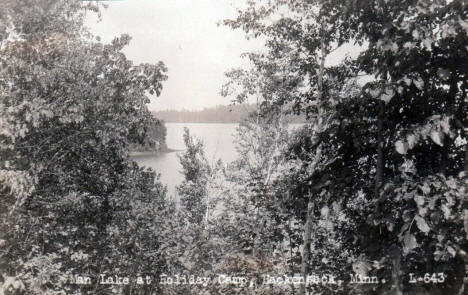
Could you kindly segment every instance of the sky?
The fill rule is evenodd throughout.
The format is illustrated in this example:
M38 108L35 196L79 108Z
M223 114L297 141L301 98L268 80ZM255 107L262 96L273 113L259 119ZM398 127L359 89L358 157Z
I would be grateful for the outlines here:
M133 37L130 44L124 51L129 59L137 63L145 62L154 63L162 60L168 68L168 80L164 82L162 94L158 97L153 97L149 106L150 110L183 109L194 110L212 106L229 104L231 98L225 98L220 95L221 86L226 80L224 75L229 69L248 65L247 61L239 57L242 52L260 50L262 46L258 41L247 41L241 31L234 31L227 27L216 25L219 21L236 16L236 6L232 5L230 0L122 0L118 1L107 1L108 8L102 11L102 20L98 23L96 17L89 17L86 21L86 25L95 34L101 37L104 42L108 42L117 36L126 33Z
M231 99L220 96L221 87L226 81L224 73L233 68L248 67L248 61L240 57L241 53L245 52L262 50L262 43L257 40L247 40L241 30L233 30L225 26L217 24L224 19L236 17L236 8L241 7L245 0L116 0L105 2L109 7L102 10L102 20L98 22L97 17L93 16L88 17L85 24L94 34L100 36L105 43L110 42L113 38L125 33L133 37L130 44L124 51L129 59L137 63L147 62L152 64L162 60L168 69L168 80L164 82L161 95L152 97L148 108L153 111L172 109L200 110L206 107L229 104ZM335 52L337 59L343 56L346 49Z

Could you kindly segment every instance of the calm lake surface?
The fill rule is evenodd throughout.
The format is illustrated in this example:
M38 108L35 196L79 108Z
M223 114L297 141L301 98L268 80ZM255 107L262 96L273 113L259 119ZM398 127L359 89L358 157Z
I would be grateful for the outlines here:
M175 187L181 183L183 179L181 172L182 168L177 155L184 152L185 146L183 139L184 127L188 128L191 135L203 142L205 155L209 162L213 164L220 158L225 164L236 159L237 153L235 146L235 139L238 123L221 124L215 123L165 123L167 130L166 142L168 148L176 151L155 155L144 155L134 156L133 159L141 166L151 167L155 171L161 175L161 180L163 184L167 185L168 195L177 200ZM289 130L291 131L305 124L289 124Z
M237 125L237 123L229 124L205 123L166 123L167 133L166 142L169 149L175 150L174 152L164 153L160 155L133 156L134 160L141 166L151 167L155 171L161 174L161 181L167 186L169 195L175 197L175 186L179 185L183 180L183 176L180 172L182 168L179 162L178 154L182 153L185 149L183 138L184 127L189 128L190 134L203 141L205 154L210 163L214 163L219 159L226 163L235 159L237 154L234 143Z

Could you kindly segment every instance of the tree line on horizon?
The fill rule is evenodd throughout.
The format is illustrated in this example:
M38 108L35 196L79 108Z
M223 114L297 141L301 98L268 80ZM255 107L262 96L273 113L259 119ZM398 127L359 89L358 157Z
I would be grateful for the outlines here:
M153 111L152 113L155 117L168 123L238 123L247 118L251 112L258 108L253 104L233 104L231 105L219 105L215 107L211 107L200 110L169 110ZM290 123L303 123L306 121L304 116L297 116L291 115L287 118Z

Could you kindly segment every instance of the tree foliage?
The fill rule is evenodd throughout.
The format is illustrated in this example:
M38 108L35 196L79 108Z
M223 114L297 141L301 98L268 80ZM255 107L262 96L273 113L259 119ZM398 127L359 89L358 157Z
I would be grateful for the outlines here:
M99 274L114 274L116 270L123 275L138 273L157 274L165 265L163 257L159 250L160 214L164 209L165 188L155 180L154 173L139 168L128 156L130 143L141 142L146 136L145 130L154 122L146 106L148 93L160 93L166 70L163 63L134 65L121 51L131 40L127 35L116 38L109 44L102 44L83 29L83 18L86 11L97 11L98 7L73 1L30 1L7 3L1 14L5 31L0 46L0 141L0 176L2 204L1 269L4 280L3 287L8 287L11 280L16 282L14 288L29 294L74 294L78 292L89 294L107 294L111 292L124 292L130 286L98 285ZM94 284L85 286L76 285L71 282L73 275L90 276Z
M307 114L312 125L300 132L285 155L297 165L284 178L289 197L286 205L305 226L301 260L316 270L334 268L344 276L350 273L383 277L389 283L366 286L347 286L347 292L357 289L370 294L391 292L398 294L429 288L442 294L462 292L466 253L465 207L467 154L466 80L467 9L464 1L270 1L250 2L247 9L240 11L236 19L224 21L230 27L243 29L249 37L266 39L266 53L247 53L254 70L234 70L227 74L232 80L225 86L225 94L232 95L241 102L254 95L263 96L266 106L277 106L276 111L293 102L293 111ZM361 46L361 53L355 58L347 58L338 66L328 66L324 59L336 48L347 43L356 43ZM437 286L410 284L404 278L407 273L439 272L443 271L449 278ZM361 74L373 77L369 82L354 83ZM338 251L322 251L331 241L338 246ZM338 288L331 291L319 285L318 292L344 292ZM333 208L341 208L341 216L333 220ZM324 217L330 227L320 230ZM347 254L348 259L343 266L342 252ZM312 246L310 250L306 239L310 236Z

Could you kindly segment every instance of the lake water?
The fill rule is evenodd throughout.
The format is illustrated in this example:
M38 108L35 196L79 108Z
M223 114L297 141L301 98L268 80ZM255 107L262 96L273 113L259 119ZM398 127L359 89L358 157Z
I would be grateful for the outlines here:
M237 154L234 143L236 131L238 124L195 123L166 123L167 133L166 143L168 148L175 150L174 152L164 153L160 155L155 155L133 156L134 160L141 166L151 167L152 169L161 174L161 182L167 185L169 195L175 197L175 186L179 185L183 180L183 176L180 172L182 169L177 154L182 153L185 149L183 138L184 126L190 130L190 134L201 140L204 144L205 155L210 163L214 163L219 159L226 163L235 159Z
M160 173L162 183L167 185L169 197L170 196L177 200L175 187L181 183L183 179L181 172L182 168L177 155L181 153L185 150L185 145L183 139L184 127L188 128L191 135L203 141L205 156L212 165L219 159L226 163L233 161L237 156L237 152L235 146L235 139L238 123L227 124L207 123L165 123L167 130L167 135L166 139L167 147L176 151L155 155L146 155L134 156L133 159L141 166L151 167L155 171ZM305 124L289 124L289 130L291 131Z

